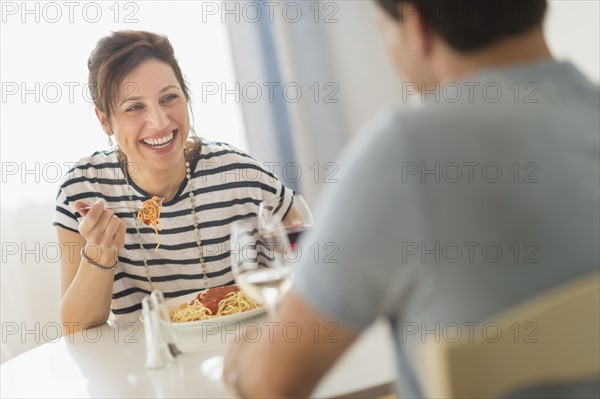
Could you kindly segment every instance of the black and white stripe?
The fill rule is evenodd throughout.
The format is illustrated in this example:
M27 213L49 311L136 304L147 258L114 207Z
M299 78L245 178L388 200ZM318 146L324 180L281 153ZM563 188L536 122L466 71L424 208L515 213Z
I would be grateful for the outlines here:
M140 309L141 300L150 290L143 261L142 252L146 259L155 287L163 291L167 299L204 289L203 277L191 213L190 190L194 193L208 279L210 288L233 283L229 258L229 227L232 222L257 213L260 201L278 197L283 198L283 205L276 213L282 218L288 211L291 204L292 191L284 187L276 177L262 165L247 154L227 144L203 141L201 148L192 163L192 178L191 187L185 179L173 200L164 203L161 215L160 250L155 254L157 239L153 228L138 224L143 243L138 241L134 215L128 212L115 213L127 224L126 245L119 254L119 263L114 279L112 308L113 314L124 314ZM80 200L92 203L101 198L111 206L130 206L128 190L115 151L100 151L83 159L69 171L63 180L57 196L54 225L76 232L82 217L74 210L74 201ZM135 184L135 176L132 176L132 192L136 207L151 197Z

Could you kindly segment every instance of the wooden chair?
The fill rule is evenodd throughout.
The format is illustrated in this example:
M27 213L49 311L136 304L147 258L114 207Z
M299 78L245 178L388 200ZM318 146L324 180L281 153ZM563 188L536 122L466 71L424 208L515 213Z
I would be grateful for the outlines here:
M358 391L352 392L339 396L328 398L331 399L362 399L366 398L387 399L398 399L393 392L396 385L392 382L389 383L383 384L375 386Z
M490 319L500 325L502 334L498 341L494 343L497 326L489 331L487 339L483 338L482 331L475 334L471 343L467 333L457 342L423 343L422 357L418 367L420 382L426 397L439 398L487 398L510 393L526 387L583 382L600 376L600 273L595 273L565 284Z

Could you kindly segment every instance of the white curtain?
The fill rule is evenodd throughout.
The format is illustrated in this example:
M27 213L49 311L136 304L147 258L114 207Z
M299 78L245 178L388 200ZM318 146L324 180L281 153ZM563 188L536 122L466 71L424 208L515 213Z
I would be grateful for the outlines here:
M273 102L242 103L251 153L261 160L275 161L288 166L286 170L278 170L278 176L288 185L298 190L314 205L323 186L336 183L339 169L334 160L352 135L386 104L394 101L401 84L388 62L374 19L375 3L370 1L280 1L270 12L263 4L262 16L257 22L243 18L238 22L228 24L238 79L243 85L249 82L276 82L281 89L287 85L289 93ZM293 88L301 88L301 97L295 97ZM268 145L283 140L285 147Z

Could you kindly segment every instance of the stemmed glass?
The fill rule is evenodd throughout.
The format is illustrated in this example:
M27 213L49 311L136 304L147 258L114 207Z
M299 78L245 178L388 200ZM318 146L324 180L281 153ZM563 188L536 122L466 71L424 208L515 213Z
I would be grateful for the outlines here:
M292 198L292 205L284 220L282 222L289 240L292 248L295 248L301 235L312 227L313 223L313 217L311 211L302 195L294 195ZM269 226L277 222L273 218L273 213L277 212L281 204L279 198L271 201L264 201L259 204L259 214L258 212L259 224L262 226Z
M232 223L230 240L231 252L232 272L236 282L245 293L265 306L270 315L274 315L277 304L291 286L293 278L291 267L285 262L286 252L290 246L285 230L280 222L272 221L267 225L260 223L258 217L251 217Z

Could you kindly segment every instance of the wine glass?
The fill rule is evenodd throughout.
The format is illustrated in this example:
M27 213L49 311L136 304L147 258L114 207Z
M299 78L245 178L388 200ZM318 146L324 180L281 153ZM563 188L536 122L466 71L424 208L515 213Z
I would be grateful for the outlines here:
M270 314L274 315L277 304L291 286L293 278L291 267L285 262L286 252L290 246L285 230L280 222L272 221L267 225L262 224L257 217L251 217L232 223L230 236L232 271L236 282L245 293L257 301L261 302Z
M282 222L291 245L292 249L296 247L300 236L306 231L313 227L313 217L311 211L302 195L294 195L292 198L291 208L285 217ZM274 222L273 213L277 212L282 205L281 200L279 198L269 201L264 201L259 204L259 210L258 215L260 226L268 227Z

